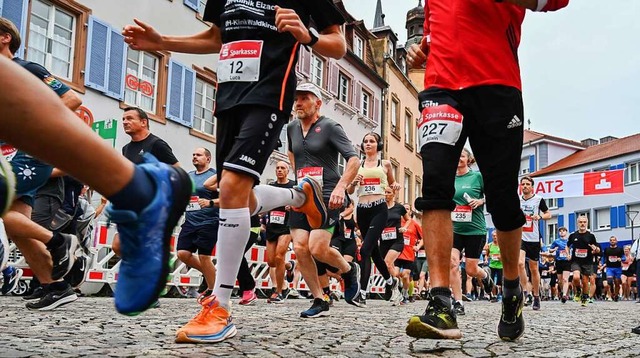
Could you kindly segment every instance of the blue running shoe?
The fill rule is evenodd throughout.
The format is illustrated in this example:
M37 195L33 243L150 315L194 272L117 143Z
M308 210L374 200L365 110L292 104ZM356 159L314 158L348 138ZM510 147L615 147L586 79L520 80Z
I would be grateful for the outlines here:
M140 213L124 210L117 210L111 204L106 208L110 219L117 224L121 242L121 258L115 294L115 305L118 312L127 315L137 315L153 305L166 285L166 279L169 272L170 242L172 232L189 201L193 188L193 184L189 176L184 170L158 162L156 158L149 154L144 154L145 163L140 165L156 185L156 194L151 203Z
M344 296L347 303L358 306L353 301L360 293L360 278L361 274L359 265L353 262L349 262L351 269L350 271L343 274L342 277L344 281L345 285L345 289Z
M15 192L16 182L15 175L10 164L3 155L0 155L0 216L3 216L8 210L12 204L14 200L15 196Z

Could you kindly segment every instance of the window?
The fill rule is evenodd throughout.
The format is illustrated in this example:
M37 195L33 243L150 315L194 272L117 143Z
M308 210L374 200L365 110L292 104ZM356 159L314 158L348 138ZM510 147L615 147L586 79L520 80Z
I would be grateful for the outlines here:
M193 121L193 128L199 131L215 136L215 119L213 111L215 100L215 89L214 85L198 77L196 78L195 99L195 105Z
M413 146L413 123L412 116L411 112L407 110L405 113L405 132L404 136L405 142L406 145L412 148Z
M344 172L346 164L345 159L341 156L343 155L339 155L338 164L338 170L340 175L342 175Z
M587 230L588 228L588 231L591 226L592 228L592 222L590 216L590 211L583 211L581 212L576 212L576 231L578 227L577 222L577 220L582 216L586 216L588 220Z
M625 216L627 216L626 220L626 224L625 227L640 227L640 203L636 204L628 205L626 211Z
M364 59L364 44L363 39L356 35L354 37L353 50L354 54L361 59Z
M403 198L404 202L409 202L410 198L411 184L411 177L412 173L408 171L405 171L403 189Z
M412 207L414 205L415 199L421 196L422 190L422 186L421 179L417 177L416 176L415 181L414 199L411 203Z
M391 132L395 134L399 133L398 132L398 114L399 102L394 98L392 98L391 109L391 114L390 112L391 118Z
M557 217L552 218L546 221L546 234L547 232L546 238L544 244L548 246L549 245L555 241L558 228Z
M611 228L611 215L610 217L611 209L609 208L602 208L598 209L594 209L595 213L596 222L591 226L596 230L607 230Z
M318 86L318 87L323 88L324 61L317 56L312 54L311 69L311 82Z
M341 72L340 72L338 78L339 82L338 95L338 99L344 103L348 103L350 84L350 79L345 75Z
M205 16L204 15L204 12L207 1L208 0L198 0L198 12L201 17Z
M549 198L545 200L547 201L547 207L550 209L557 209L558 207L558 199L556 198Z
M632 183L639 183L640 181L640 162L637 162L633 163L629 163L625 166L627 166L627 183L631 184Z
M160 59L158 57L146 52L134 50L129 48L127 52L126 79L125 98L124 100L126 104L137 106L151 113L156 113L156 104L158 81L158 72Z
M365 117L370 118L372 117L371 104L371 94L368 93L364 91L362 91L362 115Z
M59 76L65 79L71 80L73 76L74 42L76 37L75 30L75 25L76 19L74 15L49 3L39 0L33 0L31 8L27 60L35 62L50 70L52 74Z

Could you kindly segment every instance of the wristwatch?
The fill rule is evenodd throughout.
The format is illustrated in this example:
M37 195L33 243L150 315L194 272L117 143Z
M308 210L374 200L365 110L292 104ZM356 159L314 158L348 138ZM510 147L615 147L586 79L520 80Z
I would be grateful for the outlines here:
M209 200L210 207L213 207L214 205L214 201L213 200Z
M319 39L319 35L318 31L314 28L309 28L308 31L311 38L310 42L305 44L304 45L309 48L310 48L317 43Z

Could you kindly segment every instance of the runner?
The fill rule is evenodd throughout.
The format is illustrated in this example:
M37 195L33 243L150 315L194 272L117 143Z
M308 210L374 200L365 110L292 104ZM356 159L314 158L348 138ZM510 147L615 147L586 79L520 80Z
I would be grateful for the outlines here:
M360 249L361 262L363 266L360 282L361 291L354 301L358 307L366 307L366 297L371 271L371 260L376 267L386 281L384 299L390 300L394 292L398 291L399 280L393 278L381 252L381 245L379 241L383 235L388 217L388 209L385 202L385 191L387 187L394 189L401 188L393 176L391 164L388 160L380 160L377 155L383 150L383 144L381 138L377 133L368 133L362 138L361 149L365 156L361 164L356 177L347 188L348 194L353 194L357 187L358 202L356 210L357 223L362 235L362 245Z
M561 292L561 302L564 303L569 299L568 295L569 283L569 276L571 273L571 264L568 258L568 250L566 249L568 241L568 231L565 226L558 229L559 236L550 246L549 252L555 254L556 270L560 287L559 292Z
M283 206L272 210L267 214L266 233L266 253L268 264L270 268L270 274L272 285L272 293L266 302L276 304L283 303L285 298L282 294L285 285L284 281L285 275L285 256L292 240L289 228L289 206ZM283 161L277 161L275 171L276 181L269 184L273 186L283 188L292 188L296 185L295 181L288 179L289 171L289 164Z
M456 207L453 201L455 170L462 148L468 138L484 176L487 209L497 229L501 244L501 253L504 269L504 288L503 310L498 326L498 336L504 340L517 340L524 332L524 321L521 310L522 296L518 274L517 259L521 236L521 227L526 221L518 205L517 182L521 161L524 116L517 51L526 8L536 11L553 11L566 6L569 0L504 0L499 2L492 0L430 0L425 2L425 21L422 42L409 47L406 64L415 68L422 66L429 59L425 75L424 90L419 96L422 119L418 129L420 150L423 163L423 180L422 197L416 199L415 209L424 211L423 226L431 285L431 299L424 314L411 318L406 330L408 335L418 338L454 339L462 337L451 305L450 274L450 256L453 239L450 212Z
M590 278L593 272L593 259L594 255L600 253L600 248L597 243L596 237L592 233L587 230L588 224L588 220L586 216L581 216L577 219L578 231L570 234L568 240L567 248L570 252L571 269L573 273L573 279L574 295L580 297L582 306L586 306L589 298L589 284Z
M490 270L492 280L495 284L493 287L493 291L492 302L497 302L502 300L502 287L503 267L500 254L500 249L498 237L495 229L492 233L492 242L486 245L484 250L489 254L486 257Z
M531 275L530 278L532 288L531 292L532 298L528 295L526 289L524 294L528 302L524 304L527 305L532 301L532 307L535 311L540 309L540 275L538 266L539 264L541 247L540 240L539 220L546 220L551 218L551 214L544 199L533 193L534 180L530 176L525 176L520 179L520 186L522 193L520 200L520 206L526 217L526 221L522 231L522 240L520 252L519 267L521 286L526 287L527 283L527 272L524 264L528 262L528 268Z
M408 212L403 205L395 201L397 191L388 186L385 190L385 198L388 211L388 218L380 239L380 252L383 257L388 270L391 274L394 280L394 285L399 286L399 282L398 273L395 269L395 262L404 249L404 241L403 234L407 231L410 224L410 217ZM392 289L392 294L389 300L394 305L398 305L403 298L398 288ZM400 225L404 218L405 226Z
M610 246L604 250L602 257L602 263L606 265L606 278L611 294L613 301L617 302L619 298L622 275L622 262L626 260L624 249L617 246L617 239L615 236L611 236L609 240Z
M407 220L403 217L401 222L402 228L406 228L402 235L404 247L401 253L395 261L395 276L401 278L402 282L402 297L400 303L403 304L407 304L413 295L409 291L412 284L412 271L415 267L416 254L419 248L422 244L422 230L418 223L413 218L413 213L409 204L404 204L405 211L409 214L409 219Z
M292 71L297 61L298 49L301 44L314 49L319 55L340 59L346 52L345 40L341 30L344 19L333 3L328 0L309 2L286 2L278 0L256 1L208 1L204 9L203 20L213 24L203 32L187 36L163 36L150 26L136 19L136 25L124 26L125 41L134 50L163 50L191 53L220 53L217 71L218 87L215 112L218 121L216 151L216 167L219 171L220 205L220 218L216 285L212 296L202 301L202 310L191 322L177 331L177 341L215 343L234 336L237 331L231 317L229 301L245 246L249 238L251 215L270 210L267 206L278 207L285 205L297 206L308 216L311 228L319 228L326 224L326 209L319 198L319 189L313 179L301 180L297 190L271 187L264 185L252 191L277 143L282 128L288 120L293 103L296 79ZM342 205L344 197L341 192L330 201L331 209ZM308 28L312 18L317 30ZM292 8L282 8L283 3Z
M623 248L624 258L621 267L621 282L623 290L623 297L626 301L630 299L631 289L631 285L634 279L634 275L636 270L634 270L634 264L638 265L637 264L637 257L631 256L631 248L628 244Z
M462 296L461 274L459 268L463 251L465 255L465 268L467 277L476 278L483 283L485 293L490 294L493 288L493 281L488 267L481 269L478 264L486 241L486 223L483 210L485 202L484 184L481 173L471 170L470 166L475 163L475 159L467 148L463 148L459 158L455 180L455 193L453 199L456 205L451 214L451 219L453 223L453 246L451 252L451 274L450 278L454 300L453 307L458 315L464 315L465 313Z

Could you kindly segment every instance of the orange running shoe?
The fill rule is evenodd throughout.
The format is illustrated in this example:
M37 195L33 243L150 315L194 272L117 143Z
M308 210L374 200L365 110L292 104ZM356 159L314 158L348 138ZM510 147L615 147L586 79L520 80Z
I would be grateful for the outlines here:
M300 182L298 186L294 187L294 190L301 191L306 195L306 199L303 205L292 210L306 214L309 225L312 229L319 229L324 225L328 215L322 194L322 190L318 182L312 178L308 177L304 177Z
M216 343L235 336L237 332L236 326L232 323L232 317L229 311L225 308L221 307L215 296L211 295L201 301L202 309L192 320L178 330L176 334L176 343Z

